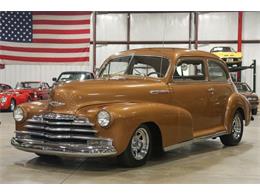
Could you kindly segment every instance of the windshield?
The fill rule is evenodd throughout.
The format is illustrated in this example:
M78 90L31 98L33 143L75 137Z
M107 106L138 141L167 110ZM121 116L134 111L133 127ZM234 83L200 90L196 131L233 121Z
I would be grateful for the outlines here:
M235 50L233 48L229 47L216 47L212 49L211 52L235 52Z
M90 73L63 73L59 76L58 81L62 81L77 80L81 80L92 79L92 77Z
M4 86L0 85L0 92L4 91L4 89L5 91Z
M129 75L147 77L159 78L163 78L165 75L168 69L169 65L169 60L165 58L160 57L148 56L126 56L117 58L111 60L101 68L99 76L101 78L112 77L114 76Z
M250 87L246 84L238 83L234 84L236 85L238 91L241 92L251 92L251 91Z
M40 82L20 82L22 83L17 83L15 89L27 89L36 88L40 88L41 84Z

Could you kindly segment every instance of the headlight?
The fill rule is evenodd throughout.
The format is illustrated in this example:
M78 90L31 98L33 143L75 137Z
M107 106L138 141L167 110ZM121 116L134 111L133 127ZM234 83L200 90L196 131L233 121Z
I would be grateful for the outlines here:
M108 127L108 125L109 125L111 121L111 117L109 113L107 111L103 110L99 112L97 116L97 120L99 125L102 127Z
M19 122L23 120L24 116L24 111L19 107L15 108L15 109L13 113L13 116L15 120L15 121Z
M1 103L5 103L7 101L7 97L2 97L1 99Z

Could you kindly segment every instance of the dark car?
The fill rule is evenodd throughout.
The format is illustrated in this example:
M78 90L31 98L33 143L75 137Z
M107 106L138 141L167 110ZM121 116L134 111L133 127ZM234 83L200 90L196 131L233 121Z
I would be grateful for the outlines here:
M246 97L250 103L251 104L252 112L253 115L256 115L258 111L259 98L258 98L257 94L254 93L247 83L241 82L236 82L235 84L239 93L240 93Z
M84 71L65 71L67 72L62 72L57 79L55 76L52 80L54 81L54 84L52 85L55 85L59 83L68 81L77 80L83 80L94 79L95 77L93 73Z

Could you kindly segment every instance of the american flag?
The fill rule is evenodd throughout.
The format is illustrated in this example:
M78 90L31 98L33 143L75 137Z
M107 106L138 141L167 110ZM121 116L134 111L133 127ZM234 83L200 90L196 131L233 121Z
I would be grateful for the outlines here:
M23 11L19 12L13 12L10 11L6 12L0 12L0 64L13 64L17 65L28 64L57 64L80 65L84 65L88 64L89 60L90 34L90 20L91 12L27 12Z

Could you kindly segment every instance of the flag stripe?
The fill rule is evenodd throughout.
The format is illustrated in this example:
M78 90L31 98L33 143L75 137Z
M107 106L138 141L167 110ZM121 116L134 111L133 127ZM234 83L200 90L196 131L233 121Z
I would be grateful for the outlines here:
M12 51L26 52L41 53L71 53L88 52L90 51L89 47L83 48L36 48L16 47L6 46L0 45L1 50Z
M85 39L90 38L90 34L33 34L33 39L66 39L64 40L69 39Z
M48 65L52 66L56 65L60 65L75 66L73 65L82 66L86 66L90 63L88 61L78 62L72 62L68 63L64 62L36 62L22 61L8 60L4 60L5 64L18 65L38 65L36 66L41 65Z
M90 33L90 29L85 29L69 30L61 30L45 29L34 29L33 32L33 34L88 34Z
M44 25L48 24L51 25L77 25L86 24L90 24L90 20L33 20L33 24Z
M47 58L39 57L26 57L16 56L0 55L0 58L4 60L8 60L21 61L38 62L80 62L89 61L89 57L82 57L66 58L55 58L45 57Z
M65 44L72 43L70 44L77 43L85 43L90 42L90 39L89 38L85 39L39 39L37 38L32 40L34 41L32 42L37 43L56 43Z
M35 11L34 10L33 15L55 15L53 16L58 15L58 16L61 15L69 16L72 15L82 15L91 14L91 12L87 11L54 11L56 12L52 11Z
M84 52L64 53L53 53L43 52L27 52L13 51L9 51L3 50L1 54L2 55L12 56L25 57L42 57L61 58L65 58L84 57L88 55L88 52Z
M86 29L90 29L91 27L90 25L86 24L82 25L35 25L34 24L33 29L45 29L60 30L75 30Z
M85 43L71 44L63 44L47 43L49 44L41 43L29 43L31 44L25 43L9 42L4 41L0 41L0 45L5 46L19 47L32 48L85 48L90 46L89 43Z
M75 20L88 20L92 17L90 15L86 15L74 16L68 15L70 16L58 15L33 15L33 20L69 20L67 21Z

